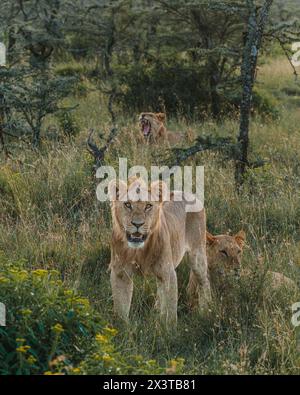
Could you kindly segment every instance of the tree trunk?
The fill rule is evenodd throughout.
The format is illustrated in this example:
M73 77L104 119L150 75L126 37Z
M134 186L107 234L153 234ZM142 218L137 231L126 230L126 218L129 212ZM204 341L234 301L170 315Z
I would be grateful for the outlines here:
M259 51L261 47L264 30L268 19L269 13L273 0L265 0L265 1L258 15L256 5L253 0L247 0L247 4L249 12L246 41L245 44L241 68L241 77L243 89L242 98L240 108L240 127L238 137L238 147L236 161L235 176L236 184L238 189L242 186L244 181L248 163L249 135L250 116L252 100L252 96L255 79L255 74Z

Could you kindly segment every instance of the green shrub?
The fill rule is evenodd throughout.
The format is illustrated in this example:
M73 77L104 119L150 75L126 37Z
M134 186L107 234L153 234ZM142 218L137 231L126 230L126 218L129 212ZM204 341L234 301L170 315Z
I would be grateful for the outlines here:
M180 115L189 118L193 118L197 119L205 117L211 110L211 89L209 85L209 78L207 74L207 70L200 66L178 61L173 61L168 63L157 63L153 65L139 64L134 64L126 67L119 66L116 71L116 77L122 87L122 92L118 95L117 100L124 111L133 111L137 112L149 110L158 111L165 109L169 115ZM228 88L225 83L218 86L218 93L220 109L220 114L235 113L239 107L241 99L241 89L235 85ZM253 111L258 113L276 118L278 115L278 103L274 96L263 89L255 87L253 95Z
M30 271L24 269L24 262L20 261L12 264L1 254L0 259L1 266L0 273L0 301L5 304L7 312L6 327L1 327L0 364L0 374L40 374L48 370L55 359L59 358L63 366L71 368L74 363L79 362L89 350L89 346L98 331L103 325L100 317L92 310L87 299L83 298L75 292L64 288L58 272L39 269Z
M253 111L265 116L270 116L274 118L277 118L279 114L278 107L278 102L274 96L267 91L263 89L259 88L254 88L253 95Z
M252 113L257 114L264 116L270 117L274 119L278 118L279 112L278 107L279 103L273 95L264 89L255 87L253 91L252 102ZM226 99L226 105L224 106L224 110L229 111L238 110L240 105L242 94L241 90L239 87L238 89L234 89L227 91L225 95Z
M58 116L59 124L64 134L68 137L73 137L79 134L80 130L80 129L72 113L68 111L67 111L60 113Z
M173 61L165 64L158 63L149 66L144 64L136 64L124 67L119 67L116 74L121 86L123 86L123 92L117 98L122 107L126 111L143 111L150 110L157 111L165 108L168 114L172 115L176 115L180 114L189 117L205 112L209 103L207 99L208 89L202 68Z
M145 360L140 356L128 355L116 349L113 339L118 331L105 325L101 317L90 305L89 301L74 291L64 287L57 271L40 269L32 270L25 270L25 261L11 262L0 252L0 301L5 304L7 312L6 327L0 327L1 342L0 347L0 374L102 374L113 373L117 374L134 373L165 373L167 369L162 367L154 360ZM171 360L169 368L174 374L181 369L183 360Z

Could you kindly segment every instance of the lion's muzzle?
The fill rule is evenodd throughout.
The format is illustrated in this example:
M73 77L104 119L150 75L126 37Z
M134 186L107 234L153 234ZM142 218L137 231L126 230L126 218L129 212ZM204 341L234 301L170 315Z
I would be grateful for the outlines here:
M126 234L128 245L131 248L142 248L144 247L144 243L147 238L147 234L142 234L138 232L132 233L127 232Z

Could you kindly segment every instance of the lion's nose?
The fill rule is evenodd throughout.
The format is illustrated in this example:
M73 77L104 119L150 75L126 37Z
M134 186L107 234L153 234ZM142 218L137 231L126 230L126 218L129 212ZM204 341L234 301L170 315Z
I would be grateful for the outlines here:
M141 221L136 220L131 222L133 226L134 225L137 229L143 225L144 225L145 222L141 220Z

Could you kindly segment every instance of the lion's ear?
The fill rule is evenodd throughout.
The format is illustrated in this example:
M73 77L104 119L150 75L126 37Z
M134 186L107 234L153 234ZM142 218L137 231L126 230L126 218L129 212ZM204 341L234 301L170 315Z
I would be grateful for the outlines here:
M169 201L170 199L170 192L168 188L166 183L160 180L159 180L151 183L150 190L151 201L160 201L158 202Z
M236 241L240 248L243 248L245 244L246 238L246 233L242 230L238 232L234 237Z
M166 119L166 114L164 113L157 113L155 114L159 121L163 123L165 123Z
M216 242L217 238L207 231L206 232L206 239L207 245L212 245Z
M111 201L121 200L119 199L127 193L127 186L125 182L121 180L119 180L119 182L115 179L113 180L111 180L108 185L108 194Z

